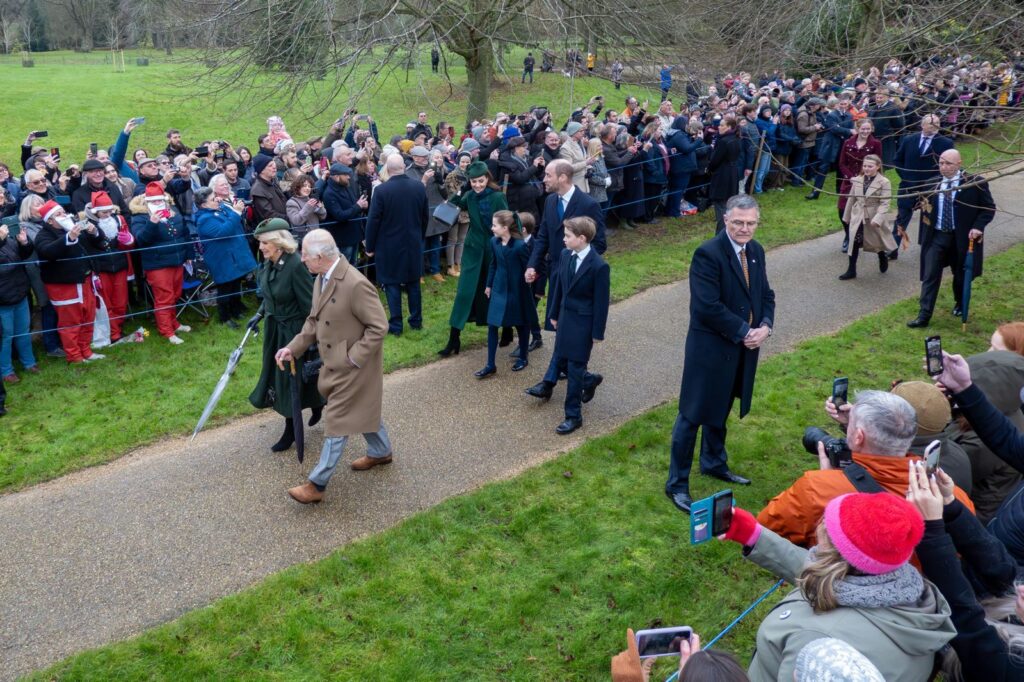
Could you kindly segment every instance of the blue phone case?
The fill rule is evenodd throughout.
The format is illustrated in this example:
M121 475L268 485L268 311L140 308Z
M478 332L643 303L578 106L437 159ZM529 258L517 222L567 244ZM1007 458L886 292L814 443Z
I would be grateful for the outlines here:
M691 544L700 544L711 539L713 506L714 500L714 496L693 502L691 506L690 526Z

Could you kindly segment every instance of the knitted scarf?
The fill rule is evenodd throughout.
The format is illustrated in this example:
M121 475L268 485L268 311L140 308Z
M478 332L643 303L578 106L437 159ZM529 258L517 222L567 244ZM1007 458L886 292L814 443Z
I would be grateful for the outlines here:
M843 580L835 582L835 592L840 606L855 608L881 608L917 604L924 590L924 582L919 572L908 563L895 570L881 575L847 575ZM813 561L816 547L809 551L809 560Z

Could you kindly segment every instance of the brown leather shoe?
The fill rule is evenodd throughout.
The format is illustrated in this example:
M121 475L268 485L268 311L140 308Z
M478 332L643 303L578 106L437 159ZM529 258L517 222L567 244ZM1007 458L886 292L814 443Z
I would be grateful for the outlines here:
M363 471L368 470L376 466L388 464L392 463L392 456L390 454L384 457L374 457L364 456L354 461L351 465L352 470Z
M317 489L313 483L307 481L305 484L291 488L286 492L296 501L303 504L318 503L323 500L323 493Z
M432 275L432 279L437 282L442 283L445 281L444 277L440 273L436 273Z

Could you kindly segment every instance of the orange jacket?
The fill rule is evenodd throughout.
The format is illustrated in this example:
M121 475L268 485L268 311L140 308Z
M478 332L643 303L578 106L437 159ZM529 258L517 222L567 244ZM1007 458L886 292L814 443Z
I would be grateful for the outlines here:
M816 528L829 501L841 495L856 492L855 487L841 470L812 470L806 472L789 488L774 497L758 515L757 519L760 524L798 545L808 548L816 544ZM909 455L904 458L854 453L853 460L865 468L883 488L892 493L904 497L909 486L908 471L908 461L921 460L919 456ZM957 486L954 491L955 496L973 513L974 506L967 494Z

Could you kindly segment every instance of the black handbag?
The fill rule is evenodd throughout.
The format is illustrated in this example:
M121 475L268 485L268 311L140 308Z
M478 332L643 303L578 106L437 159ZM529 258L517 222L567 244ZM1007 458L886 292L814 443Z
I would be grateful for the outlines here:
M433 217L440 222L450 227L457 223L460 211L459 207L446 200L445 202L436 206L433 212Z
M303 357L301 367L301 379L304 384L317 383L319 374L323 364L317 345L313 344L306 352Z

